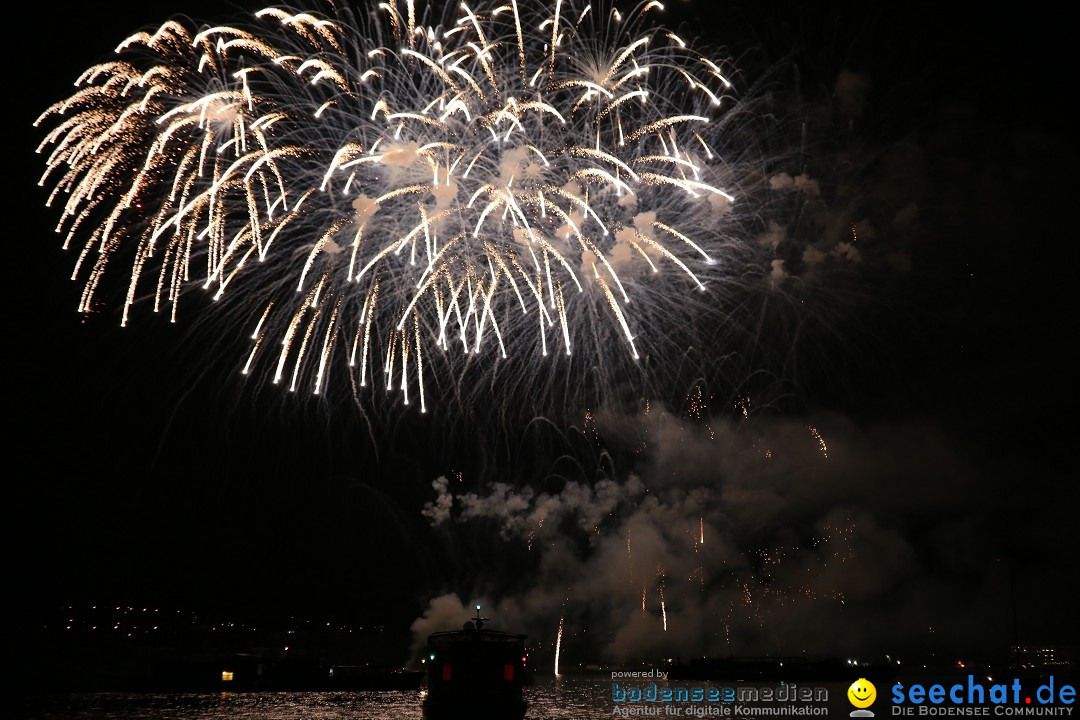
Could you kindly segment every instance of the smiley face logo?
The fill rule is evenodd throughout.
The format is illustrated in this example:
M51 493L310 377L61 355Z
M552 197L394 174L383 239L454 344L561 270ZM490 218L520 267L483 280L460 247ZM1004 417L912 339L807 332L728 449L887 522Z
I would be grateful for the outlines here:
M847 692L848 699L853 706L860 709L864 709L873 704L876 698L876 688L872 683L864 678L860 678L850 685Z

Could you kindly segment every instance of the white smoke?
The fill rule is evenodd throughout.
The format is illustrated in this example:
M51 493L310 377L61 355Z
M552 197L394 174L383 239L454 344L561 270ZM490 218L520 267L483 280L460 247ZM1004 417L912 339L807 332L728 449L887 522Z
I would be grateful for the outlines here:
M445 477L433 482L434 497L423 512L449 543L475 532L497 534L486 545L493 555L513 558L496 572L482 562L469 589L490 608L494 627L528 633L536 656L551 655L560 618L565 618L563 666L579 661L650 661L661 657L802 652L805 647L822 654L891 650L924 636L928 628L949 625L959 632L971 623L964 614L982 612L1002 602L1006 575L993 572L994 540L975 518L985 514L990 498L978 495L979 473L938 427L918 424L861 429L842 416L822 415L806 421L751 416L743 421L682 418L654 409L635 417L599 417L606 439L620 446L640 445L635 471L593 480L569 479L546 490L500 482L478 491L453 493ZM438 597L415 631L455 629L470 615L455 596ZM929 598L969 597L964 607L934 606ZM986 642L1007 642L1001 627L985 631ZM874 622L879 607L891 607L889 623ZM968 537L959 553L959 537Z

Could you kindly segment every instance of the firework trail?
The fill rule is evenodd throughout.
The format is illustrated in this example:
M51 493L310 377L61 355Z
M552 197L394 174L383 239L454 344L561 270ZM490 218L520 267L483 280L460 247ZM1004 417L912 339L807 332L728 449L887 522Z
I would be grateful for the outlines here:
M650 24L663 10L659 2L643 3L626 16L609 7L529 0L437 9L395 0L362 17L345 7L321 13L262 9L251 25L191 27L175 20L122 41L114 59L91 67L78 78L75 93L44 112L47 202L62 209L57 229L77 254L73 277L84 282L79 310L88 313L115 294L122 295L122 325L136 318L145 305L178 321L182 298L199 289L217 302L223 338L249 334L252 345L237 360L243 371L293 391L323 394L338 384L364 396L379 392L424 411L437 398L536 390L537 385L665 360L676 336L718 305L716 293L738 276L739 244L724 226L737 191L736 159L725 129L737 109L728 61L698 52L680 36Z
M554 669L554 675L558 678L560 674L559 669L561 650L561 645L564 627L564 616L560 616L555 648Z

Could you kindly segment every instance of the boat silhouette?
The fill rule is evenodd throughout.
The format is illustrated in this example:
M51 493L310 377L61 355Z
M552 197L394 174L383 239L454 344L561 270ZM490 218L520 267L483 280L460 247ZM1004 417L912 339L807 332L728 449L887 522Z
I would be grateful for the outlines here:
M462 630L432 633L428 638L426 663L427 671L427 695L423 704L424 720L522 720L528 704L523 695L527 659L524 643L526 636L486 629L478 604L476 616L465 623Z

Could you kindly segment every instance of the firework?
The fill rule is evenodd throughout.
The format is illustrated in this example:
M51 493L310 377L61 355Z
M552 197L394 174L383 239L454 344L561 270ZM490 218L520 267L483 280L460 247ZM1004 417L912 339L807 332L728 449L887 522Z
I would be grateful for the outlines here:
M561 645L564 627L564 616L560 616L555 648L554 669L554 675L558 678L560 674L559 669L561 650Z
M175 21L125 39L114 59L94 66L78 77L75 94L45 112L48 203L62 208L57 230L77 255L73 277L83 282L79 311L88 312L118 294L125 326L148 307L177 321L184 297L198 290L213 298L227 340L239 323L252 344L236 359L244 374L262 376L290 390L322 394L343 375L359 393L384 392L426 410L433 397L467 396L536 376L539 356L552 372L587 372L666 353L666 339L717 302L708 292L721 285L734 251L723 220L735 199L732 165L725 156L724 119L735 105L728 62L697 51L679 35L649 24L663 12L659 2L642 3L633 14L565 1L512 0L506 5L455 5L444 10L396 0L363 15L338 7L325 14L266 8L249 25L194 27Z

